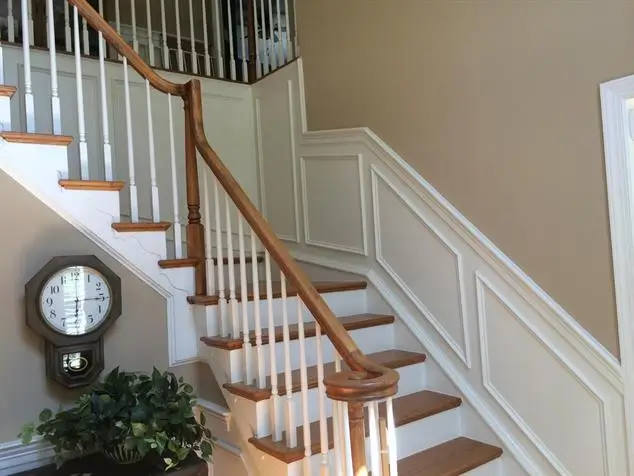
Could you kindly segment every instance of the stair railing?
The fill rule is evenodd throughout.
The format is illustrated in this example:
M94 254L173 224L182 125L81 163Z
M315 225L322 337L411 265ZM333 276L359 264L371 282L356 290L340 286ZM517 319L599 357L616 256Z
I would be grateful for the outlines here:
M81 33L89 25L98 32L100 77L99 99L103 111L108 100L105 70L105 43L120 56L123 63L129 174L128 181L132 222L139 221L134 155L135 151L128 65L144 80L150 165L151 221L160 226L159 193L157 181L151 89L167 94L175 225L175 234L180 233L172 97L181 97L184 107L185 185L187 208L186 257L195 267L195 295L189 299L194 304L218 303L218 320L209 324L220 337L242 340L242 384L265 392L270 378L270 421L268 427L274 441L284 440L288 448L304 448L304 475L310 475L313 446L319 447L319 474L363 475L369 473L366 458L366 423L370 438L371 470L374 475L396 475L396 442L392 400L398 385L398 372L373 362L364 355L312 283L208 142L204 131L201 84L196 78L182 84L169 81L156 72L87 0L66 0L65 9L71 22L75 56L80 175L83 180L91 178L83 95ZM52 131L57 134L61 130L54 29L49 25ZM29 41L23 43L25 79L23 91L27 132L35 131L35 104L32 86ZM110 152L108 118L104 113L102 124L104 176L108 181L116 177ZM291 352L291 331L298 336L300 385L294 384L293 369L297 366L296 353ZM313 317L314 353L308 350L306 311ZM319 445L312 445L310 428L312 421L319 421ZM308 393L314 379L308 377L308 365L316 367L318 392ZM283 352L277 356L276 335L281 323ZM264 254L264 280L260 283L258 258ZM29 17L23 15L22 32L29 33ZM179 234L175 239L175 257L181 258ZM334 371L327 373L324 361L334 359ZM329 431L333 432L334 463L331 459ZM301 405L301 425L296 423L296 404ZM268 357L262 330L268 328ZM281 307L273 307L273 297L281 297ZM28 0L21 0L22 11L28 11ZM279 289L274 286L274 275L280 275ZM53 0L45 0L48 10L53 11ZM327 421L329 413L334 418L331 431ZM237 249L238 270L233 264Z

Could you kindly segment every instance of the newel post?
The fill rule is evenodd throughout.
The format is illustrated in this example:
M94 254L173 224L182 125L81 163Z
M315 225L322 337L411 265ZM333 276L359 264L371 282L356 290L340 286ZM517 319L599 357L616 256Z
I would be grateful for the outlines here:
M365 423L364 402L354 402L350 401L348 404L348 411L350 435L350 449L353 473L354 476L368 476L365 442L366 438L365 429Z
M187 257L198 259L195 269L195 295L206 295L206 278L204 232L204 228L201 221L199 184L194 129L195 115L200 113L192 102L191 89L195 81L190 81L187 85L188 93L184 102L185 118L185 157L186 179L186 192L188 212L188 223L186 228L187 240Z

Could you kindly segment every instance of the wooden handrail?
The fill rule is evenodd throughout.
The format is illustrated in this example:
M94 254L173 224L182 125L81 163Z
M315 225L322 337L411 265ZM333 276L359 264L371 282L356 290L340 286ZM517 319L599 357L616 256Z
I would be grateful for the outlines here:
M125 57L131 66L156 89L164 93L181 97L185 102L187 155L190 164L194 164L191 141L235 205L287 278L296 288L300 297L346 363L351 370L329 375L325 379L327 394L332 399L358 403L386 398L396 393L399 377L398 372L374 363L365 356L315 288L310 280L295 260L208 142L204 131L200 80L192 80L184 84L173 83L156 73L86 0L67 0L92 27L102 33L106 41L120 54ZM188 200L188 209L194 225L193 230L196 236L191 245L193 257L204 257L204 242L201 231L198 192L192 189L199 183L196 167L187 167L188 188L193 190Z

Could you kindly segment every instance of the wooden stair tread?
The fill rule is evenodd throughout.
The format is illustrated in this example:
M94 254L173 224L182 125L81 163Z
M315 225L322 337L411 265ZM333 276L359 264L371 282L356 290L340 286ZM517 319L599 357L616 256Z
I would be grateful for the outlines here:
M166 231L171 227L171 222L139 222L135 223L131 222L119 222L112 224L112 228L119 232L143 232Z
M7 97L11 98L15 93L18 89L14 86L4 85L0 85L0 97Z
M73 140L73 136L46 134L36 133L14 132L6 131L8 132L1 132L0 137L1 137L8 142L47 145L58 145L67 146L71 144Z
M461 398L425 390L413 394L395 398L393 402L394 420L397 427L446 411L456 408L462 403ZM271 436L260 438L254 438L248 439L255 447L288 464L300 460L304 457L303 436L303 427L299 427L297 436L299 444L294 448L289 448L284 444L285 438L285 432L280 442L274 442ZM315 421L310 424L311 442L311 454L318 454L320 450L320 421ZM328 418L327 421L329 450L334 448L333 423L332 418ZM386 414L386 406L383 402L379 407L379 413L383 418ZM366 418L366 436L370 434Z
M388 315L370 314L362 314L347 316L338 319L348 332L349 331L390 324L394 322L394 316ZM243 340L243 333L239 338L235 339L230 337L204 337L200 340L207 345L213 347L226 350L236 350L242 348ZM305 337L315 337L316 333L316 327L314 322L307 322L304 326ZM290 340L295 340L299 339L298 324L289 325ZM280 343L283 339L283 326L277 326L275 329L275 341ZM269 334L268 329L262 329L262 344L269 344ZM250 340L251 344L255 345L256 341L255 331L250 331Z
M503 452L500 448L463 437L459 437L398 461L398 476L458 476L485 464L501 456Z
M70 190L80 190L103 191L118 191L122 190L126 183L122 181L109 181L87 180L76 180L62 179L57 182L62 188Z
M334 281L322 282L318 281L312 283L319 293L341 292L343 291L364 290L367 286L367 281ZM210 296L192 296L188 297L189 304L208 305L214 305L218 304L219 298L217 294ZM272 282L273 298L281 298L281 282ZM266 287L266 282L259 282L259 298L263 300L267 298ZM297 296L297 290L289 283L287 286L287 297ZM247 292L249 301L254 299L253 287L249 284ZM236 291L237 300L241 302L241 290L239 287Z
M426 358L425 354L399 350L389 350L367 355L373 362L389 368L394 369L424 362ZM231 393L256 402L268 399L271 395L270 377L267 377L265 388L258 389L256 385L247 385L242 382L238 383L227 383L222 386ZM308 384L308 388L314 388L318 386L317 373L317 366L312 366L307 368ZM300 369L292 370L292 391L297 392L301 389ZM278 373L278 395L286 395L285 377L283 373ZM324 375L336 372L334 362L324 364Z
M159 261L159 266L164 269L176 268L189 267L194 267L200 261L196 258L182 258L178 259L168 259ZM251 256L245 258L245 263L250 265L253 261ZM264 257L259 255L256 258L258 263L264 262ZM234 264L239 265L240 262L239 257L234 257L233 260ZM224 257L222 261L223 261L223 265L228 265L229 261L228 257ZM215 265L219 264L218 263L218 258L213 256L212 260Z

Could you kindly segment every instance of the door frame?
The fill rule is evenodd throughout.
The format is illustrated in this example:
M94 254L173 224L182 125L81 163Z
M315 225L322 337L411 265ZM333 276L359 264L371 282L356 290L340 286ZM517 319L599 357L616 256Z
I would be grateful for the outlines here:
M614 275L623 386L627 452L628 462L628 476L634 476L634 75L603 83L600 87L608 203Z

